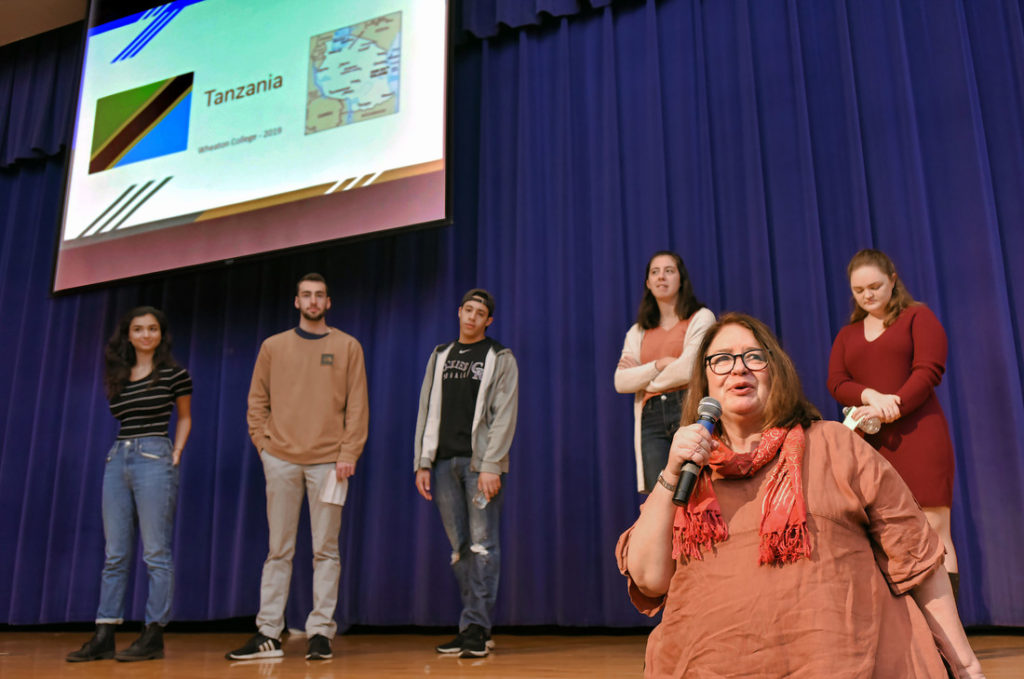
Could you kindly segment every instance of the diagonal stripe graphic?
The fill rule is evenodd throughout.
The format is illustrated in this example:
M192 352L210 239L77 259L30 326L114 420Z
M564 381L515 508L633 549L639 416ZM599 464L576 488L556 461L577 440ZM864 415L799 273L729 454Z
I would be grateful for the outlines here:
M129 200L120 206L102 226L97 232L97 234L102 233L114 222L123 210L132 204L146 189L153 184L153 180L148 180L145 184L136 191Z
M132 184L119 196L100 213L96 218L77 238L83 238L89 235L92 230L107 214L112 209L120 202L138 185Z
M182 11L179 7L173 9L164 11L160 16L158 16L149 29L149 33L143 42L139 43L132 49L130 49L128 54L125 59L131 58L136 55L155 38L158 33L174 18Z
M142 40L147 33L152 27L152 22L138 34L135 36L129 44L119 53L115 57L110 63L115 63L126 58L127 53L137 44ZM145 17L141 20L145 21Z
M373 176L371 172L371 174L363 175L356 177L354 181L348 186L342 190L347 191L359 187L363 181Z
M169 176L165 178L156 186L140 201L135 204L117 223L111 230L115 230L119 228L144 204L151 198L171 180L174 176Z
M150 20L150 24L136 36L129 43L111 62L112 63L129 59L135 56L161 31L179 14L187 7L205 0L177 0L164 5L155 7L140 15L135 15L129 23L134 22L137 17L141 21Z
M167 16L168 12L162 12L127 46L115 57L112 63L130 58L136 54L152 40L158 32L169 23L173 16Z

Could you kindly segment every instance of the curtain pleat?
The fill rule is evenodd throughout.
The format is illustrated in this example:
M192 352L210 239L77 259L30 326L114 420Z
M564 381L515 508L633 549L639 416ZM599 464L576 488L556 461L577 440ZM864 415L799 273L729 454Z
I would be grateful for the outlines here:
M11 167L17 160L48 157L60 152L67 143L77 88L79 56L83 28L80 22L38 36L0 47L0 168Z
M0 49L0 514L0 623L19 624L93 620L103 557L100 491L104 459L117 429L102 392L102 350L118 316L140 302L168 312L177 357L194 376L193 432L183 458L175 540L176 620L206 620L255 614L267 535L262 467L247 435L244 409L253 363L262 339L295 325L294 280L312 269L325 274L331 286L330 322L363 342L372 404L370 435L345 507L341 537L343 568L337 617L341 625L454 625L460 603L438 514L412 487L412 440L419 389L429 351L457 335L457 300L469 286L487 286L498 300L491 336L514 350L520 364L520 420L512 453L502 529L502 580L495 623L624 626L652 624L632 609L611 555L616 538L637 516L630 397L613 393L612 374L641 293L649 254L664 247L682 252L699 297L715 311L743 310L761 317L779 333L797 365L807 393L829 418L839 414L824 385L829 345L850 312L845 263L861 247L876 246L892 254L910 290L940 316L951 344L940 396L950 421L957 461L953 529L963 575L961 614L968 624L1024 625L1024 550L1014 518L1024 513L1024 269L1018 263L1024 248L1024 28L1019 1L847 0L545 2L484 1L460 7L467 30L490 39L464 41L455 53L451 151L454 224L156 277L53 299L49 294L81 27L71 27ZM311 603L311 557L304 510L286 622L300 628ZM145 600L145 568L137 557L126 614L141 619Z

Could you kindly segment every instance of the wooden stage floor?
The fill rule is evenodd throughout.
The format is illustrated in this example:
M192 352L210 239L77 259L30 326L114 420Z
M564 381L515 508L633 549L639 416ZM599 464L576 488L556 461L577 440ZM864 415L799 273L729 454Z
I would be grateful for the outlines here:
M356 677L387 677L399 679L411 677L497 679L596 678L641 677L645 636L555 636L495 635L497 650L488 658L468 660L434 654L432 647L450 637L421 634L351 634L335 638L333 660L313 662L304 660L305 638L295 637L285 640L283 658L262 661L230 662L224 659L224 653L241 645L249 635L220 633L173 633L166 635L166 658L161 660L124 664L111 660L72 664L64 661L65 653L78 648L88 637L88 633L7 631L0 633L0 676L4 679L65 678L86 679L166 679L175 678L336 679ZM989 679L1019 679L1024 676L1024 636L998 635L975 635L970 638ZM118 648L124 648L135 637L134 633L118 634Z

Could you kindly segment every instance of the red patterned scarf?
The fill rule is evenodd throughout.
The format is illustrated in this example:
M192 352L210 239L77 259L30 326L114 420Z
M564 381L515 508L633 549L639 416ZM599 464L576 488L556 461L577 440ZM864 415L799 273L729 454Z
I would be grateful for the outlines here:
M802 486L802 473L805 439L803 427L798 425L790 429L775 428L765 431L757 449L750 453L736 453L719 440L719 447L712 453L708 466L727 478L748 478L774 459L781 449L781 461L771 473L766 482L767 489L762 506L762 518L759 531L760 537L759 564L789 563L810 555L810 544L806 523L806 503ZM673 558L677 560L682 553L691 558L702 559L702 551L728 538L728 529L723 519L710 477L710 471L706 466L701 472L688 504L677 508L673 524Z

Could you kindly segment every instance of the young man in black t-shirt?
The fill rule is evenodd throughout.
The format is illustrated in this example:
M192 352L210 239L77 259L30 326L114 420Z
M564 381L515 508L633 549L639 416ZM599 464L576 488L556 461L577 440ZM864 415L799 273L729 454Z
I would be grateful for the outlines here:
M508 453L514 433L517 415L518 369L512 352L484 334L493 321L494 299L486 290L475 288L465 294L459 307L459 340L436 347L429 360L421 391L415 443L416 488L427 501L433 500L430 470L434 469L433 488L444 527L452 547L451 565L458 581L463 605L458 634L452 641L435 647L439 653L457 653L464 657L485 657L491 649L491 615L496 598L500 567L500 510L504 494L503 479L508 470Z

